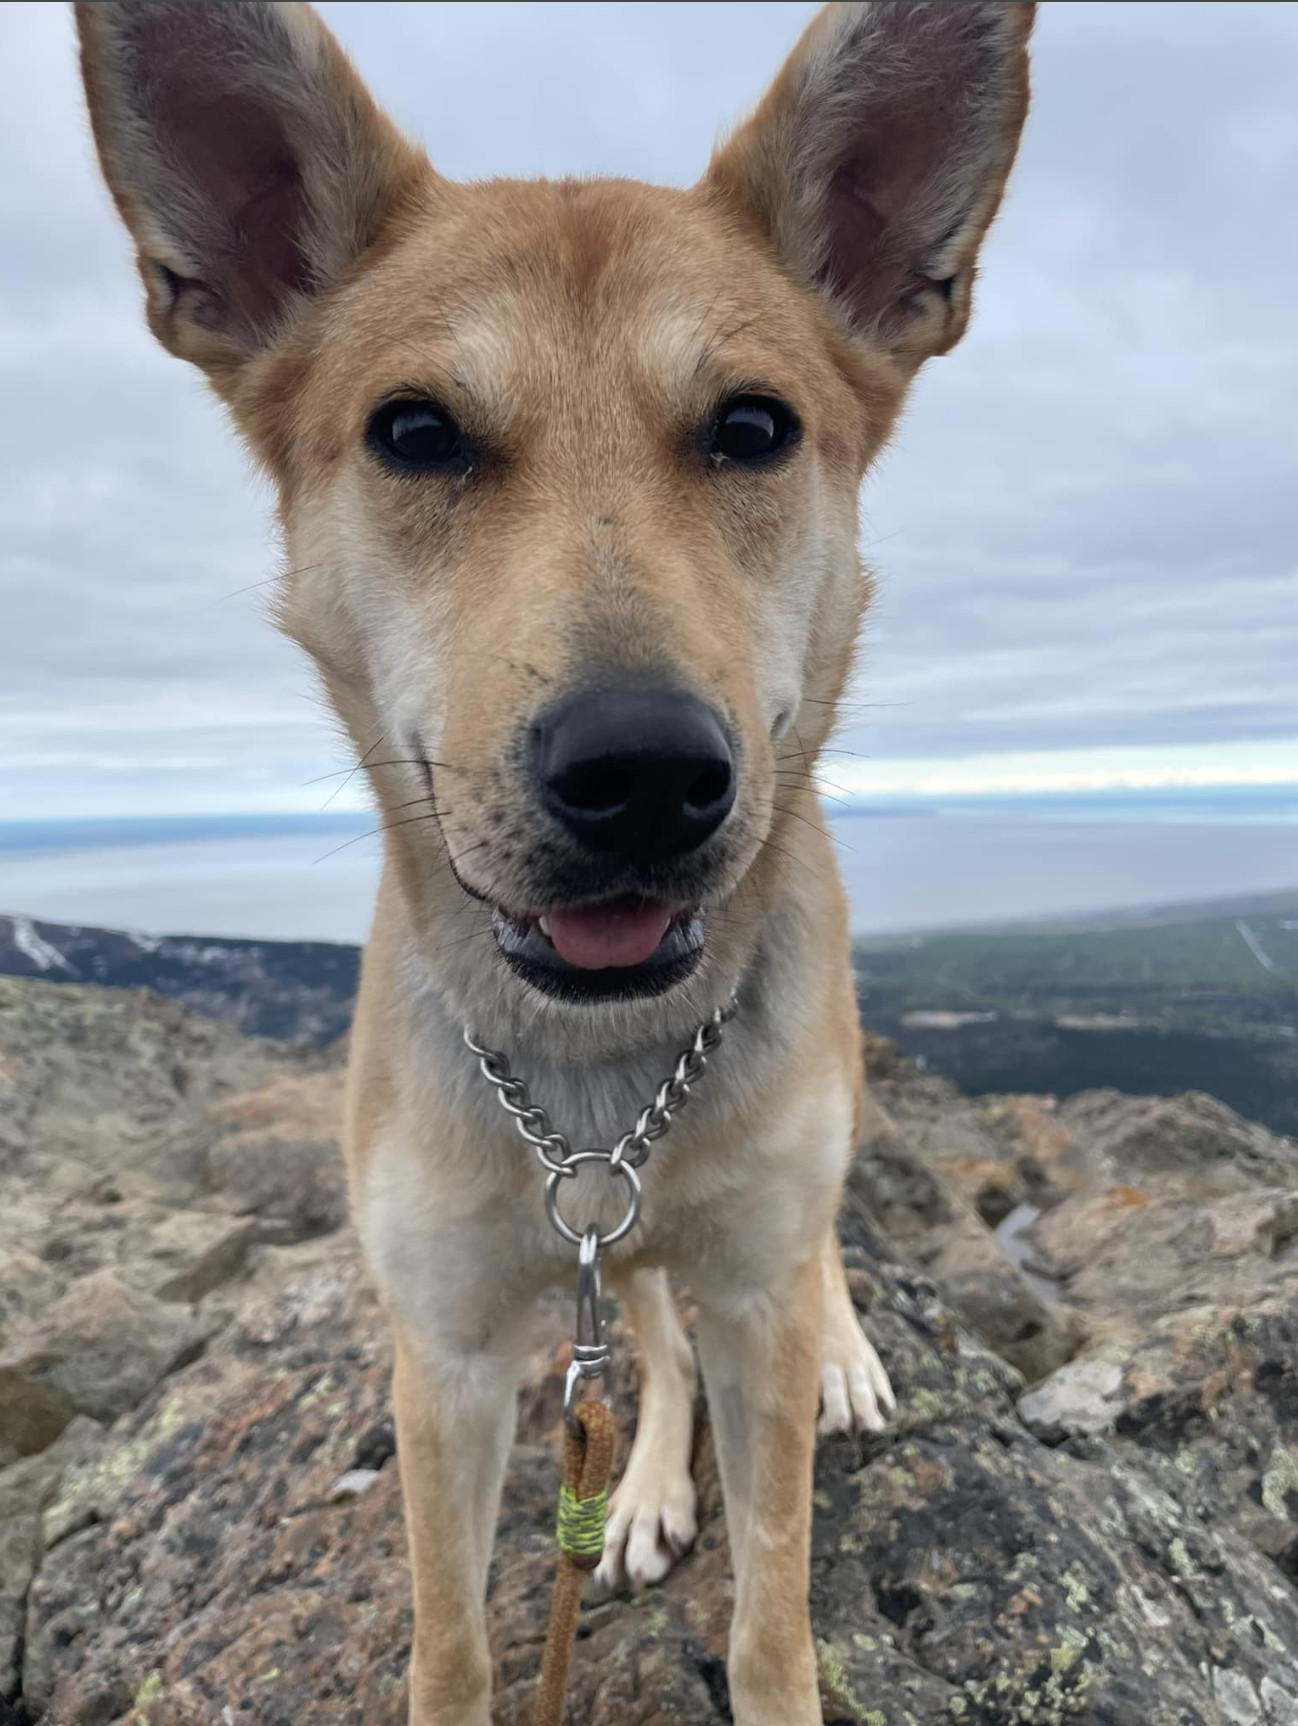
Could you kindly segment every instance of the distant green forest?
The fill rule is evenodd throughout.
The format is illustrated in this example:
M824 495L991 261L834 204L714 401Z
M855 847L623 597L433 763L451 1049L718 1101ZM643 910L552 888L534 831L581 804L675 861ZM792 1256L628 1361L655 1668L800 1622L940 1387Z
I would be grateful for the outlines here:
M1042 1090L1064 1095L1094 1085L1164 1093L1201 1088L1278 1130L1298 1135L1298 892L1060 924L1030 924L863 939L854 946L864 1022L969 1091Z

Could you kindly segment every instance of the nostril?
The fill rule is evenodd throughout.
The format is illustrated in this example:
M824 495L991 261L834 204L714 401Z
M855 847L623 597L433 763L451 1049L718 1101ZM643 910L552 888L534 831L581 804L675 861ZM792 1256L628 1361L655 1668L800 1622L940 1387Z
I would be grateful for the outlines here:
M687 808L696 811L709 810L724 800L730 790L732 774L729 765L719 762L708 767L698 774L689 787L685 800Z
M556 782L555 790L562 801L572 809L598 815L614 814L624 808L630 799L633 787L630 773L624 767L605 763L587 763L571 769Z

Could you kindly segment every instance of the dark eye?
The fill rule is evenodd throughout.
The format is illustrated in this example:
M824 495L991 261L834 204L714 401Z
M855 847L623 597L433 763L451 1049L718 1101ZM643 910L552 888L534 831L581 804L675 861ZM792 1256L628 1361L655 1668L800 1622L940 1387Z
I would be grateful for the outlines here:
M754 462L770 457L789 442L797 429L797 423L792 411L781 402L771 397L748 395L731 398L721 406L710 436L711 453L736 462Z
M369 439L387 460L403 468L434 471L463 471L469 464L465 441L458 425L444 409L431 401L397 400L380 407L369 422Z

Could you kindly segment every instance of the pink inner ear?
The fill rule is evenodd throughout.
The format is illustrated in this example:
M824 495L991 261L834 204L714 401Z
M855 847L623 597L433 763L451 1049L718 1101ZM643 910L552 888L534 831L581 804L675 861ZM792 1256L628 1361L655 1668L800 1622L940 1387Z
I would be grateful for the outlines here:
M251 87L257 72L248 70L248 44L231 41L220 20L221 8L140 6L135 46L140 65L147 70L143 87L150 125L163 153L165 190L174 197L166 216L198 263L199 277L211 300L210 321L250 332L273 323L289 295L309 286L310 269L301 245L308 210L301 172L280 111ZM230 67L245 68L236 86ZM275 84L273 67L265 80L268 92Z
M949 215L944 216L941 177L944 161L956 143L947 110L934 113L871 115L870 125L854 135L850 153L834 172L825 209L831 240L824 268L826 279L864 322L883 317L920 283L924 262L950 229Z
M829 106L840 105L838 160L833 164L826 205L829 243L823 276L863 322L886 324L904 315L905 298L930 279L924 273L932 257L966 219L991 119L984 98L997 79L1001 20L978 5L950 4L888 8L888 29L898 32L899 41L862 41L858 59L848 55ZM913 68L911 76L895 80L888 71L889 49Z

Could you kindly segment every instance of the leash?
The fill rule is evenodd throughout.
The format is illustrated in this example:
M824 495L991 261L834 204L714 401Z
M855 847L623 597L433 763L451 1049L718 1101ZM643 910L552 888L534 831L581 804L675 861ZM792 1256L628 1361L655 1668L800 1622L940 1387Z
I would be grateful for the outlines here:
M532 1102L527 1084L512 1073L506 1056L486 1046L467 1028L463 1041L477 1057L480 1070L546 1172L545 1205L548 1220L563 1239L578 1248L577 1311L571 1362L566 1372L563 1401L565 1432L556 1524L559 1552L542 1666L531 1726L560 1726L585 1573L598 1567L605 1543L609 1483L616 1445L616 1425L608 1398L578 1400L581 1383L607 1380L611 1358L601 1311L601 1252L624 1238L639 1221L642 1193L639 1170L686 1103L738 1007L734 996L701 1023L635 1124L611 1147L574 1150L564 1134L554 1128L545 1110ZM560 1186L586 1164L602 1164L610 1177L619 1177L626 1186L626 1208L618 1224L603 1234L592 1226L578 1232L559 1209Z

